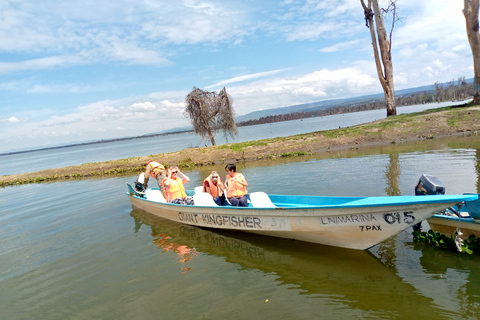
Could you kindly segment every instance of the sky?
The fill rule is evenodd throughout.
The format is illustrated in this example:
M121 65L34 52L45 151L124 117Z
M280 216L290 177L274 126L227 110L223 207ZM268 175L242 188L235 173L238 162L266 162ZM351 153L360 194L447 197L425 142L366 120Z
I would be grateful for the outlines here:
M220 0L117 0L113 1L95 0L70 1L64 0L0 0L0 153L82 142L142 135L190 125L184 114L184 99L193 87L217 92L224 87L233 98L236 114L242 115L255 111L319 101L382 93L374 62L369 29L366 25L360 0L286 0L282 1ZM396 90L473 77L473 60L466 33L462 0L397 0L397 17L392 36L392 55ZM384 21L389 33L392 21L391 17Z

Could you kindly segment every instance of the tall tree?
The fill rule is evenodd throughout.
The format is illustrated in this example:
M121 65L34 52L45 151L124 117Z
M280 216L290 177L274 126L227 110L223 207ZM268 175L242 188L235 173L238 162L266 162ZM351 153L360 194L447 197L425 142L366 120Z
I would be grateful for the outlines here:
M479 0L464 0L464 8L463 12L466 20L466 27L467 35L470 45L473 57L474 73L475 78L475 82L474 87L476 92L474 96L474 104L480 104L480 93L479 95L480 87L480 44L479 21Z
M396 115L395 94L394 89L393 66L391 52L391 43L393 30L396 19L396 6L395 1L389 0L389 5L387 9L381 9L378 3L378 0L369 0L366 5L364 0L360 0L364 10L366 25L370 30L371 37L378 78L382 86L384 93L387 112L387 117L389 116ZM389 37L388 37L383 18L383 13L392 13L392 25Z
M233 100L224 87L219 93L205 91L194 87L192 91L186 96L184 113L189 119L193 126L193 131L205 140L210 139L212 145L216 145L214 137L218 130L223 130L225 136L229 135L233 136L238 133L237 127L234 119L235 113L233 106Z

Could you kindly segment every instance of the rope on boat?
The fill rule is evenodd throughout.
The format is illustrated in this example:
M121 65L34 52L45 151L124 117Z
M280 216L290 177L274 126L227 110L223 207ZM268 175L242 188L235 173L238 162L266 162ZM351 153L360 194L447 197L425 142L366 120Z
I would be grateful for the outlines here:
M463 234L460 229L461 215L460 216L461 207L463 206L462 204L458 204L458 226L456 230L456 235L454 240L458 251L461 252L462 252L462 247L464 243L464 241L461 237Z
M463 234L460 230L459 226L456 231L457 236L456 234L455 240L454 240L458 251L461 252L462 252L462 247L464 242L462 238L461 237Z

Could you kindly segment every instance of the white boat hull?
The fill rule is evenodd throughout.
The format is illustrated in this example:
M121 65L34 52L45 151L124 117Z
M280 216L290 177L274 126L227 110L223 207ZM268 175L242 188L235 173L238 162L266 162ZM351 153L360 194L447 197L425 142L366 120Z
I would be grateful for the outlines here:
M428 201L426 197L388 197L366 198L347 198L356 200L342 205L326 204L322 207L315 206L295 207L281 207L278 202L276 208L268 208L209 206L187 206L151 201L133 194L129 194L130 199L133 206L156 216L192 226L242 231L271 236L310 242L325 245L363 250L367 249L385 240L451 206L461 201L463 196L454 196L444 198L443 202L435 201ZM422 198L421 202L410 203L404 199L399 198ZM384 205L367 205L379 198ZM309 197L313 198L328 198L326 197ZM332 197L327 199L343 199ZM273 198L282 196L270 196Z

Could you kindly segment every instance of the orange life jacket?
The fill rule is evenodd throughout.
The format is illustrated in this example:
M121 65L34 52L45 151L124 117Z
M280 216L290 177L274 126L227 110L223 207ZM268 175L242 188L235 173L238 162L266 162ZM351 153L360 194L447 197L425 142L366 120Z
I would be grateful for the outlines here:
M163 165L159 163L153 161L149 163L152 169L151 169L150 173L153 178L156 178L156 175L161 171L165 171L165 169Z
M176 198L180 198L184 199L186 196L185 188L181 179L177 177L176 179L170 179L170 183L169 188L165 188L165 182L167 178L165 178L162 182L162 184L167 192L167 201L169 202L174 199Z
M244 183L246 183L246 181L242 173L237 173L235 177L230 177L228 181L227 192L227 196L228 198L235 197L239 197L244 195L248 193L247 192L246 187L240 184L234 182L234 180L240 181Z
M207 183L208 183L210 190L210 194L211 194L213 198L215 198L220 195L221 190L220 192L219 183L221 186L222 182L222 181L220 177L218 177L217 185L214 184L212 180L211 175L210 175L204 180L203 185L203 192L208 192L206 191Z

